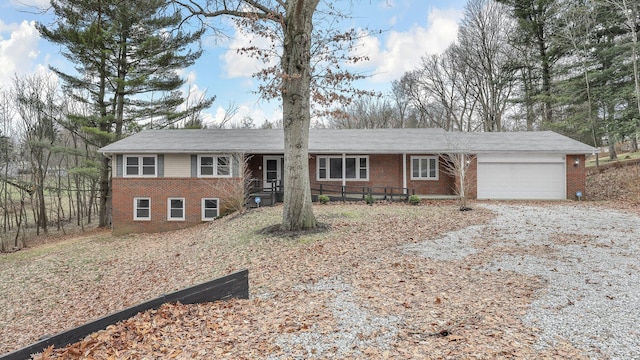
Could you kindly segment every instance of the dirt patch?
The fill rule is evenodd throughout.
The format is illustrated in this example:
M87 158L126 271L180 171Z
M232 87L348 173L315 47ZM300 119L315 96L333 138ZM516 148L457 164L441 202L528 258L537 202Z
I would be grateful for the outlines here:
M318 223L315 228L311 229L307 229L292 231L284 230L281 224L276 224L268 226L258 231L258 234L270 236L274 236L280 238L298 239L299 238L315 234L319 234L328 231L330 226L327 224L322 223Z

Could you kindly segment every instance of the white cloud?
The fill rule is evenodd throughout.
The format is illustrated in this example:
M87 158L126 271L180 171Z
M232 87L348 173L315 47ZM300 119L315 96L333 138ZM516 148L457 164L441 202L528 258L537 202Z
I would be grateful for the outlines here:
M24 21L19 24L5 24L0 21L0 29L5 30L4 32L10 32L9 38L0 37L0 84L5 84L10 83L12 78L16 75L21 75L30 73L34 71L34 63L39 53L38 45L40 37L38 32L35 27L35 22L30 22Z
M258 128L262 126L265 121L277 122L282 119L282 112L277 105L269 103L250 103L237 104L237 111L229 121L225 125L225 127L236 126L240 126L244 118L251 118L255 127ZM228 108L226 108L222 105L202 113L203 119L203 123L210 126L218 126L224 121Z
M378 38L371 36L363 37L358 49L358 53L369 55L370 61L359 64L358 68L374 69L373 82L387 82L398 78L404 73L417 67L422 57L428 54L442 53L450 44L456 40L459 20L462 16L461 10L441 10L433 7L427 17L427 27L415 25L405 32L390 31L383 46Z
M279 60L272 57L270 64L266 64L260 60L245 54L239 53L238 50L250 47L256 47L262 49L268 49L270 46L270 41L265 38L257 36L252 33L246 33L234 25L235 31L232 41L228 44L228 49L221 57L221 65L224 72L224 76L228 78L233 78L250 77L255 73Z

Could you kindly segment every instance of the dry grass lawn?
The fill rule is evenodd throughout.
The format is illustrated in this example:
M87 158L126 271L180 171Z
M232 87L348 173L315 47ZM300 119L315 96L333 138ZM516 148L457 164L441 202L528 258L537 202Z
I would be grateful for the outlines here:
M257 208L243 215L224 218L209 224L178 232L114 237L106 232L68 239L0 257L0 354L26 346L46 334L53 334L155 297L244 268L249 268L251 299L189 306L171 305L143 314L96 334L65 350L50 351L40 358L144 359L159 358L226 358L233 359L310 357L302 347L285 352L276 344L279 335L306 333L313 325L314 331L336 332L338 320L328 304L336 301L336 293L307 290L315 284L334 281L350 285L349 299L360 308L378 317L395 317L398 329L390 347L371 346L358 352L368 358L568 358L582 358L583 354L569 345L561 344L542 353L534 348L537 329L525 327L520 320L537 289L543 286L538 279L515 274L483 272L472 269L483 259L474 257L473 262L428 260L402 251L401 245L437 238L450 231L489 221L493 215L486 210L459 212L453 202L435 202L414 206L395 204L333 204L315 207L316 216L326 230L290 236L264 231L280 221L282 207Z
M41 358L149 359L154 358L309 358L302 346L284 351L277 340L287 334L302 336L313 328L315 333L336 334L342 325L330 304L346 301L377 319L396 318L391 346L370 346L353 353L369 358L582 358L579 351L563 343L540 354L534 347L537 329L525 327L519 319L526 310L535 291L544 287L538 279L515 274L480 272L472 269L494 254L487 250L464 261L439 261L418 257L402 251L401 245L437 238L450 231L486 222L494 216L484 209L460 213L451 202L433 202L416 206L380 204L373 206L361 204L333 204L315 207L317 218L325 227L324 231L288 236L263 231L280 222L281 207L255 209L243 215L229 217L188 230L161 234L145 234L116 237L105 231L53 240L15 253L0 255L0 354L26 346L43 336L57 333L152 298L245 268L249 268L251 299L189 306L167 305L157 310L144 313L92 336L68 348L47 351ZM640 186L637 167L622 169L613 169L588 177L587 199L623 210L639 212ZM350 290L337 296L335 291L313 291L312 286L327 284L348 284ZM365 345L375 343L366 338L385 335L357 333ZM491 251L514 251L508 248Z

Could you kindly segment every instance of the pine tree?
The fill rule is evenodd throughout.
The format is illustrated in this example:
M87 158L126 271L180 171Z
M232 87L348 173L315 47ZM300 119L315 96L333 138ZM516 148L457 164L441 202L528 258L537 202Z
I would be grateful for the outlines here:
M533 64L528 58L520 65L526 70L525 77L523 102L527 107L536 102L542 106L542 123L547 124L554 122L553 109L553 93L552 84L554 68L557 61L562 55L561 50L553 41L554 21L558 20L557 11L558 0L496 0L511 7L513 11L513 16L518 22L518 32L515 37L516 47L520 48L525 47L531 50L527 53L533 58Z
M38 23L38 29L44 38L61 46L65 57L76 65L76 73L68 73L58 69L53 69L64 82L66 91L72 99L92 106L93 114L69 116L64 125L69 129L82 135L88 143L98 148L106 145L132 132L146 127L163 128L209 106L214 98L205 99L181 112L176 110L185 102L179 90L184 83L176 71L192 65L202 52L194 49L204 30L188 33L177 30L182 21L181 14L168 12L163 0L138 1L132 0L105 0L98 2L87 0L62 0L51 3L57 21L52 28ZM100 226L106 226L108 219L107 207L110 190L108 166L110 161L106 158L102 161L100 173Z

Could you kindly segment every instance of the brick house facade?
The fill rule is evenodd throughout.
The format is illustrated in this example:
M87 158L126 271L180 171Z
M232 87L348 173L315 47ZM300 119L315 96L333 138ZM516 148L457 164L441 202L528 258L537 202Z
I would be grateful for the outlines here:
M243 188L242 163L246 163L245 177L257 179L260 186L266 186L274 180L282 181L284 156L279 136L283 131L201 130L164 130L160 131L145 131L105 147L101 151L112 160L112 226L114 234L177 230L214 219L239 207L238 190ZM436 141L444 133L432 129L395 131L387 129L378 131L335 131L320 139L333 139L326 144L310 141L309 156L309 175L313 196L333 188L351 192L383 191L388 193L438 197L455 195L456 176L446 170L447 150L444 145L452 140ZM575 199L577 191L585 192L585 156L592 148L554 133L544 132L529 135L546 141L550 144L568 142L571 146L567 149L553 151L563 156L552 158L565 169L557 173L556 179L566 184L553 198ZM473 156L468 167L467 176L470 182L468 197L473 198L479 194L478 168L480 164ZM478 142L478 154L509 154L503 145ZM526 166L526 158L517 157L504 168ZM353 135L368 137L369 147L353 142ZM255 143L238 144L238 139L254 139ZM345 133L349 138L334 139ZM497 147L497 151L487 151L488 147ZM559 169L551 163L549 169Z

